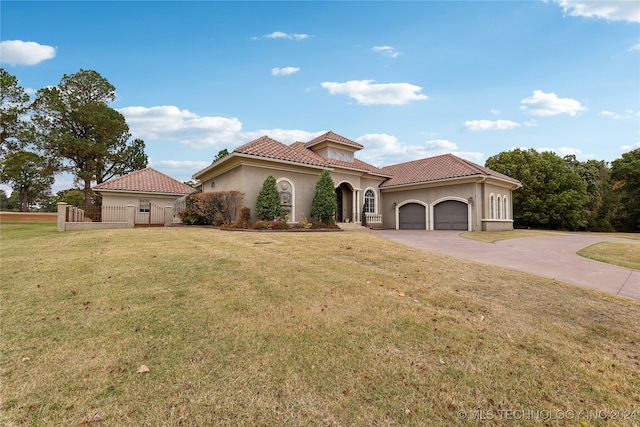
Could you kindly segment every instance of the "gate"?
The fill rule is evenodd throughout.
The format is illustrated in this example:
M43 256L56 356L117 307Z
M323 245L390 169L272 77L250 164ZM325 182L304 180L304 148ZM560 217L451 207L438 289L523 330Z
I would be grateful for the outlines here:
M155 204L155 203L150 202L147 209L147 207L139 207L135 215L135 221L134 223L136 227L164 226L165 221L164 218L164 209Z

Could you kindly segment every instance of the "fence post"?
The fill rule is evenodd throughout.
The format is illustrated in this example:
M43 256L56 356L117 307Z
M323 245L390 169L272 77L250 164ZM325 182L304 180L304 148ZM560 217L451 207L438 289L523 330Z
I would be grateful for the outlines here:
M66 225L66 213L68 204L64 202L58 202L57 205L57 231L62 232L64 232L66 228L65 223Z
M136 206L132 205L127 205L126 216L127 228L134 228L135 224L135 214Z
M164 227L168 227L172 226L173 220L173 207L171 206L168 206L164 207Z

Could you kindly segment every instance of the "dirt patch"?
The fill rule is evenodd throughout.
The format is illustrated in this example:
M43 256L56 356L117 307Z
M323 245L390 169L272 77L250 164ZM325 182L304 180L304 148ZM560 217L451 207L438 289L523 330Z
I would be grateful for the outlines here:
M57 213L26 212L0 212L0 222L16 222L39 223L57 223Z

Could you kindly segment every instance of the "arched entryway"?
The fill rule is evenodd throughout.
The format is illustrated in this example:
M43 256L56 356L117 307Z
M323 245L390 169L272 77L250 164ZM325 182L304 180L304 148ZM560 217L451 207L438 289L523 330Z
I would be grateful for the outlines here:
M344 222L348 221L353 222L354 220L353 207L353 202L354 192L352 187L347 182L341 182L336 188L336 192L337 202L338 206L336 214L336 222Z
M460 201L454 200L446 200L433 206L433 224L435 230L468 230L469 228L468 205Z

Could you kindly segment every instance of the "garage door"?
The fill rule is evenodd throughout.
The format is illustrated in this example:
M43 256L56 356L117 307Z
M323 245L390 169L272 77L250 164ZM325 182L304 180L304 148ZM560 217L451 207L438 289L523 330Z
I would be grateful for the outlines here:
M466 204L458 201L444 201L434 206L434 229L439 230L468 230L468 209Z
M426 211L424 206L416 203L410 203L399 207L399 229L417 229L426 230Z

